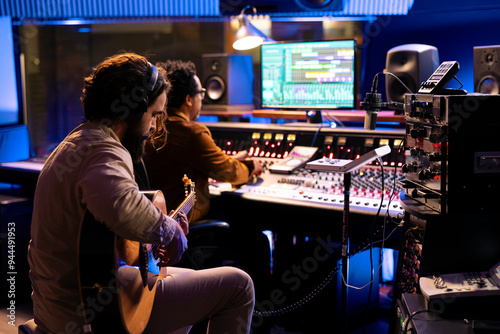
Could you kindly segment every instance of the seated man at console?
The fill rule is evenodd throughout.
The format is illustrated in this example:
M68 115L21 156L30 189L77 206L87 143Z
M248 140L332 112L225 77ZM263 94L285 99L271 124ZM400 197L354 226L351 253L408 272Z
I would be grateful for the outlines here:
M177 61L166 61L162 66L166 71L172 87L168 100L167 111L168 117L166 128L168 134L167 141L157 140L153 145L148 147L144 160L152 189L161 189L167 198L167 207L176 208L184 199L184 184L182 180L185 173L195 184L196 202L189 216L189 221L193 222L207 216L210 206L209 178L222 182L229 182L234 185L246 183L254 175L260 175L263 170L259 162L255 160L247 160L247 151L242 151L232 157L227 155L216 145L208 128L204 125L196 121L200 112L205 92L196 73L195 65L191 62Z

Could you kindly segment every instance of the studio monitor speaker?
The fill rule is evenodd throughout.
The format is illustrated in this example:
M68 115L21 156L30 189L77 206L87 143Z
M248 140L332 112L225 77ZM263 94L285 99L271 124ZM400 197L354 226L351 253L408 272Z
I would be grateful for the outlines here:
M433 46L418 44L407 44L392 48L388 51L386 61L386 70L392 73L396 76L410 89L412 93L416 93L423 81L427 80L439 65L439 57L437 48ZM388 102L404 102L404 94L410 92L396 79L390 75L386 75L385 79L386 85L386 97Z
M210 110L223 111L230 110L234 111L249 110L253 110L253 88L254 80L252 56L248 55L214 54L204 54L202 57L202 75L201 82L206 91L205 97L202 110Z
M474 47L474 91L479 93L490 94L500 94L500 67L499 63L500 51L500 45L492 46Z

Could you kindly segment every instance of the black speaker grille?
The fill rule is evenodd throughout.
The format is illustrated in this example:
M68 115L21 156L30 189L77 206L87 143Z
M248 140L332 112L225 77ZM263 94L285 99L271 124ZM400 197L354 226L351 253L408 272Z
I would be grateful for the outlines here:
M215 102L220 100L223 96L226 90L226 88L224 82L220 77L216 76L212 76L207 79L205 83L206 93L206 98L211 101Z
M485 94L500 94L500 67L498 62L500 54L500 46L486 46L482 47L474 47L474 91Z
M389 77L385 80L388 80L388 86L388 95L387 99L391 101L398 102L404 102L404 97L405 93L409 93L407 89L396 79L392 77ZM395 73L396 76L409 88L411 92L416 92L418 87L417 86L418 83L409 75L405 73Z

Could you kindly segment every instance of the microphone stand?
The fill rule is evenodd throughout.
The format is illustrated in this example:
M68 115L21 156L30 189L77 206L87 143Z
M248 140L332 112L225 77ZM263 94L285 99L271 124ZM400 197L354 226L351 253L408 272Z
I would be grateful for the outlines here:
M348 277L349 271L349 234L348 230L349 222L350 195L351 181L351 172L346 172L348 173L344 173L344 210L343 214L342 237L342 276L345 280L345 284L341 282L342 286L341 293L341 303L342 307L341 314L341 333L345 333L347 334L348 330L347 326L348 322L348 287L349 281Z
M341 333L348 334L348 286L349 282L348 278L349 272L349 220L350 200L351 176L351 172L356 170L365 165L391 152L390 146L386 145L367 152L357 159L353 160L339 159L332 159L324 158L313 161L306 164L306 168L313 170L322 171L339 172L344 174L344 206L342 230L342 276L346 283L342 282L341 299Z

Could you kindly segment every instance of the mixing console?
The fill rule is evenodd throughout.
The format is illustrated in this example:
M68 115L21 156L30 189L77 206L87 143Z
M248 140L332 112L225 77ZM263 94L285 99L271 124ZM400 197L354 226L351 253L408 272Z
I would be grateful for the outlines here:
M295 170L291 175L273 174L267 171L250 183L234 189L228 184L222 184L212 181L211 188L211 193L215 195L234 195L253 200L272 202L337 210L344 210L344 174L328 172L314 172L304 169ZM392 215L403 215L403 210L399 202L399 193L403 190L397 183L405 178L399 170L395 172L393 168L384 168L384 189L382 189L382 173L379 167L373 167L363 167L352 173L352 181L350 199L350 211L365 214L376 214L380 206L380 214L384 215L387 211ZM263 164L269 166L269 160Z
M248 151L249 156L253 158L270 159L282 159L287 157L295 146L313 146L318 148L318 154L316 158L325 156L331 159L354 159L380 146L388 145L392 149L391 153L383 157L384 166L395 167L402 167L404 161L403 154L401 149L405 133L403 129L371 130L362 130L355 128L338 128L320 127L316 125L289 125L238 123L206 123L209 128L216 143L226 154L233 155L242 150Z
M377 147L387 145L391 146L391 153L383 157L384 185L382 189L382 173L377 161L372 162L351 173L350 211L363 214L376 214L379 208L381 216L388 211L392 215L403 215L403 210L399 202L399 194L403 190L399 184L405 177L401 170L403 160L402 143L404 130L370 131L344 128L336 129L307 126L300 126L265 124L208 124L216 143L230 156L241 150L247 150L251 159L257 159L263 164L265 171L262 175L251 182L238 188L233 188L228 184L213 182L210 189L211 194L237 196L252 200L336 210L344 210L344 173L317 172L302 168L295 169L291 174L275 174L270 171L269 167L283 160L295 146L318 146L318 153L311 160L323 157L353 160Z

